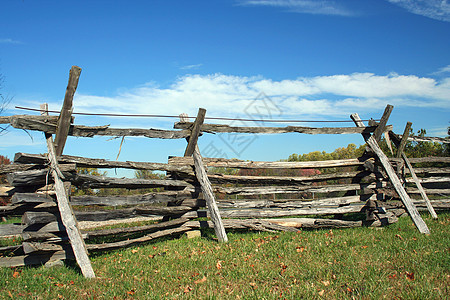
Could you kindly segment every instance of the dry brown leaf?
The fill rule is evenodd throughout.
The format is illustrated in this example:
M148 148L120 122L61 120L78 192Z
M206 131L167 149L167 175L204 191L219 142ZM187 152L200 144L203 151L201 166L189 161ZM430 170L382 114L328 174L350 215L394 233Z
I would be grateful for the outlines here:
M318 296L323 296L325 292L324 290L320 290L318 294L320 295Z
M219 260L216 264L216 268L218 269L222 269L222 266L221 262L223 262Z
M326 286L330 285L330 282L327 280L328 281L322 281L322 283L325 287Z
M14 271L13 275L11 275L15 278L19 277L20 273L18 271Z
M207 278L204 276L203 278L198 280L194 281L195 284L203 283L207 281Z

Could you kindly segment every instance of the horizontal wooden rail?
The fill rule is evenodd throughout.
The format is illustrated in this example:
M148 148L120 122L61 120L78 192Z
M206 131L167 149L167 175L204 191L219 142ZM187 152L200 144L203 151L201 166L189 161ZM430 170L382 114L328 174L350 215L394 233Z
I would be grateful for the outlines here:
M201 132L218 133L242 133L265 134L295 133L314 134L344 134L367 133L373 132L378 127L374 126L364 128L346 127L324 127L320 128L296 126L278 127L242 127L218 124L202 124L200 128ZM194 122L178 122L174 124L174 129L189 129L193 126ZM385 131L392 130L392 126L387 126Z
M190 130L166 130L149 128L151 129L125 128L110 128L109 125L92 127L80 125L71 125L67 135L81 137L92 137L96 135L103 136L141 136L150 138L171 139L179 139L188 137L190 134ZM30 119L30 116L18 115L8 117L10 121L11 126L18 129L32 130L44 132L51 134L57 133L56 132L57 125L52 122L47 122L45 118L41 119L35 117Z
M171 165L164 163L141 162L125 161L127 162L117 161L111 161L104 159L88 158L76 156L64 155L58 157L58 163L63 164L71 163L76 164L77 167L90 168L122 168L142 170L153 170L177 172L191 172L193 171L192 167L186 166ZM47 154L38 154L16 153L13 161L18 164L44 164L47 158Z
M235 159L213 158L203 158L203 162L209 167L241 168L248 169L257 169L261 168L276 169L294 169L339 167L350 166L361 166L365 162L358 159L348 159L336 160L318 161L296 162L287 162L283 161L279 162L247 161ZM190 157L172 157L168 160L170 165L193 165L193 159Z

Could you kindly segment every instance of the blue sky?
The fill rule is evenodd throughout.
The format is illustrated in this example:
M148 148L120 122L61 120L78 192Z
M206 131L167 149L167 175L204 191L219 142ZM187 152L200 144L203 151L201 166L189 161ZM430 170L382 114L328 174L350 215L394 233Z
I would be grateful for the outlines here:
M199 107L207 108L207 116L224 117L257 117L257 107L269 103L272 118L287 119L345 120L355 111L363 118L379 118L388 103L395 106L390 121L396 132L401 133L407 121L413 122L413 129L426 128L428 135L444 136L450 120L450 6L449 1L377 0L312 1L298 0L137 1L56 1L4 0L0 12L0 71L5 77L2 92L13 97L5 115L26 113L13 108L17 105L38 108L40 103L47 102L53 110L60 110L70 67L75 64L83 68L74 102L75 112L98 112L162 114L177 115L184 112L195 116ZM286 135L238 137L205 135L200 140L200 148L206 154L257 160L279 160L291 154L322 150L330 151L350 143L363 144L361 135L335 136ZM168 155L183 155L186 142L125 138L119 160L158 161L165 162ZM65 154L116 159L121 139L94 138L69 138ZM0 153L12 158L15 152L42 153L46 150L42 134L32 134L32 141L24 131L13 130L0 138ZM174 119L136 119L88 117L76 116L75 124L101 125L108 124L115 127L172 128ZM303 126L328 126L323 124L307 123Z

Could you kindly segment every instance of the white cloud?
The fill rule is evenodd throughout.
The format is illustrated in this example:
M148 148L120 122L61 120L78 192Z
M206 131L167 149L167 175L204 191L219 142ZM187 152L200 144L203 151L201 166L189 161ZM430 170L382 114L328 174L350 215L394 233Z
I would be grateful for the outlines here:
M339 5L334 1L326 0L239 0L239 5L250 6L268 6L285 8L289 11L298 13L315 14L330 15L347 16L351 16L355 15L355 13Z
M366 113L381 109L387 104L406 107L429 107L443 109L450 109L450 77L438 81L432 78L393 74L377 75L370 73L353 73L355 74L311 77L300 77L296 79L276 81L258 76L250 77L219 74L203 75L188 75L178 78L172 85L163 88L153 83L146 84L120 93L113 97L107 97L99 95L76 94L74 102L76 112L135 114L147 114L178 115L183 112L195 117L199 107L207 108L207 116L226 117L246 117L246 107L252 104L261 92L268 96L281 110L285 118L301 117L313 115L325 117L329 116L345 118L353 112ZM59 109L60 103L50 103L50 109Z
M450 5L447 0L387 0L390 2L404 8L410 12L416 14L428 17L433 19L450 22Z
M430 74L432 75L439 75L445 73L450 73L450 65L447 65L447 66L441 68L437 71Z
M180 67L180 69L185 70L189 70L196 69L200 68L203 64L191 64L193 65L188 65Z
M0 44L22 44L22 42L20 41L9 38L3 38L5 39L0 39Z

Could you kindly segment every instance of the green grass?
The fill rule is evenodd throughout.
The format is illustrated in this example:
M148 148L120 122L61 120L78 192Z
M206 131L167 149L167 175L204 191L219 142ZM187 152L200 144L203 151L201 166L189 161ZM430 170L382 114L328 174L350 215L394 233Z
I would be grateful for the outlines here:
M432 232L430 236L419 234L408 217L401 218L399 222L383 229L360 228L339 230L300 231L296 233L229 233L229 244L219 244L211 238L191 239L183 238L160 241L143 246L102 254L90 255L97 278L89 280L84 278L74 264L52 269L41 267L34 268L0 269L0 297L6 299L80 299L283 299L446 299L450 293L449 287L450 275L450 214L439 214L439 220L433 220L427 215L423 215ZM211 236L211 232L205 232L205 236Z

